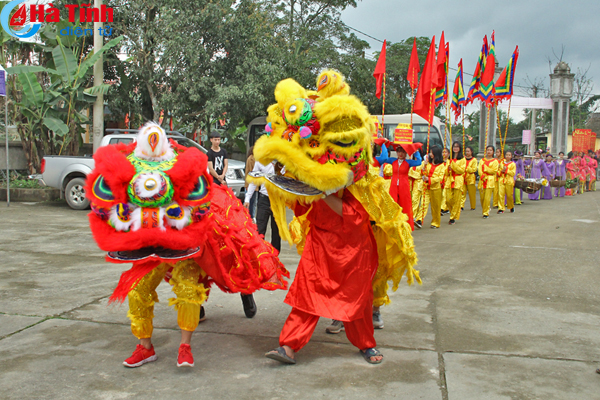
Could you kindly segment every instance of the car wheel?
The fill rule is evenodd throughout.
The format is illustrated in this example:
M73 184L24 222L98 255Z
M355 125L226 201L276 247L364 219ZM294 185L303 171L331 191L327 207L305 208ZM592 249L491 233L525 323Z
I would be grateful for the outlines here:
M67 202L70 207L76 210L83 210L89 208L90 203L88 199L86 198L84 189L85 185L85 178L74 178L67 183L65 190L65 198Z

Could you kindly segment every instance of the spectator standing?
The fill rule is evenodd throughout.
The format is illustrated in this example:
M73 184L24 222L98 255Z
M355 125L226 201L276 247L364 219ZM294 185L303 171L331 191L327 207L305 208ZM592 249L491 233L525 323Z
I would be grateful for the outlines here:
M253 152L255 146L251 146L248 152L248 156L246 161L245 172L246 183L245 184L246 192L248 191L249 183L247 178L249 173L254 169L255 163L255 158ZM256 200L258 196L258 192L256 190L251 197L249 203L249 209L250 215L256 223L255 217L256 219Z
M228 163L226 150L220 148L221 137L219 131L212 131L210 136L211 148L207 152L209 172L213 178L213 182L218 185L223 185L227 186L225 176L228 169Z
M277 224L274 218L271 208L267 190L265 186L261 185L258 192L257 210L256 215L258 234L265 236L269 219L271 220L271 243L275 249L279 252L281 247L281 241ZM275 173L275 167L273 162L265 166L256 160L252 172L259 172L264 175L271 175ZM250 201L257 187L254 183L250 183L246 192L244 205L247 209L250 205Z

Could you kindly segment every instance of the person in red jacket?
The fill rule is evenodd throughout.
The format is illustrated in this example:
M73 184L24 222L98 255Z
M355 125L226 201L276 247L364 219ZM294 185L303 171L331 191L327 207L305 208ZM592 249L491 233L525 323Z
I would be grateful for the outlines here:
M408 174L410 168L419 166L422 162L421 156L418 150L422 145L421 143L413 144L398 144L390 142L382 142L381 146L382 151L380 156L375 157L378 163L385 168L385 164L391 164L393 169L390 185L390 194L395 201L400 205L404 214L407 215L412 230L414 230L414 222L412 209L413 207ZM389 157L388 153L387 144L395 148L398 158ZM416 155L414 160L407 159L407 156L412 156L412 154Z

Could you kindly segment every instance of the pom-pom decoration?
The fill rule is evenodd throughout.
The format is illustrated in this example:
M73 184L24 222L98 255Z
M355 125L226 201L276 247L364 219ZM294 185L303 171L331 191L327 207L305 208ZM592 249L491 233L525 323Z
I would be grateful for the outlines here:
M270 122L265 126L265 130L268 136L272 133L273 129L271 124Z
M311 137L312 136L312 132L311 129L305 126L303 126L299 131L300 137L303 139L307 139Z

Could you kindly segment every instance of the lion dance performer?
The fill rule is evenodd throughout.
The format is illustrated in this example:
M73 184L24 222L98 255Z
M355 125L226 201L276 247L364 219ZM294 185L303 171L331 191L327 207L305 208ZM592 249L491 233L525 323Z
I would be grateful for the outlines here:
M266 357L290 364L296 363L295 354L308 343L320 317L343 321L348 338L359 350L368 363L380 363L383 355L376 349L371 308L390 303L387 296L388 280L396 290L404 273L410 284L421 279L413 267L417 261L408 218L392 198L377 170L372 168L371 135L375 128L366 107L354 96L349 95L349 88L342 75L334 71L325 71L317 79L318 93L310 93L292 79L282 80L275 88L276 103L268 108L267 135L260 138L255 147L255 156L263 164L276 160L285 167L285 175L249 176L258 183L267 185L272 207L282 238L296 244L301 257L294 279L285 301L292 309L279 337L280 347L267 353ZM289 226L286 221L286 205L297 215Z
M122 274L119 283L108 302L121 301L128 297L132 332L140 341L131 357L124 361L125 367L137 367L157 359L151 340L153 329L153 308L158 299L155 289L168 273L176 297L168 301L176 308L182 337L177 366L195 366L190 344L192 334L198 325L201 305L206 300L208 288L213 282L224 291L249 294L259 289L285 289L287 285L283 277L289 275L277 257L277 251L259 236L246 211L228 188L212 184L212 179L207 171L207 157L197 149L183 147L168 139L163 129L155 123L148 123L139 130L136 143L129 145L106 146L99 149L95 155L95 168L87 179L86 193L92 205L92 211L89 215L92 232L100 248L108 252L107 261L118 263L133 263L133 267Z

